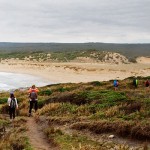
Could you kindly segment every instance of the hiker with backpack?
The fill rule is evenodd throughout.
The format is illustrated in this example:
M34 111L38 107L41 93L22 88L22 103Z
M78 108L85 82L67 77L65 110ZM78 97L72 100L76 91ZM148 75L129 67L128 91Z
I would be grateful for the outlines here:
M11 122L13 118L14 119L15 119L16 109L18 109L18 105L17 100L12 92L11 94L10 92L10 97L9 97L7 102L9 107L9 113Z
M30 104L29 109L29 117L33 114L31 114L33 107L34 106L35 113L37 111L38 107L38 95L36 94L40 91L34 86L36 85L31 85L33 86L29 89L28 93L29 91L29 100Z
M145 83L145 87L149 87L150 85L150 81L147 79Z
M118 84L119 86L118 80L114 80L113 84L115 89L116 91L118 87Z
M133 85L136 89L138 86L138 82L137 78L134 78L133 81Z

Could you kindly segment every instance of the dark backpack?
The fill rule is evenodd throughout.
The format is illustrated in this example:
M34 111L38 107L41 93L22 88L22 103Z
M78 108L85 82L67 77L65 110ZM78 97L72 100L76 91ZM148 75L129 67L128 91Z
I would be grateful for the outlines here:
M147 88L150 84L150 82L147 80L145 84L145 85Z
M30 95L31 100L34 101L37 99L37 93L35 92L31 92Z
M136 83L136 79L133 79L133 85L136 86L137 84Z
M136 79L133 80L133 85L134 87L138 87L138 80Z
M11 98L10 107L11 108L16 108L16 102L15 98Z

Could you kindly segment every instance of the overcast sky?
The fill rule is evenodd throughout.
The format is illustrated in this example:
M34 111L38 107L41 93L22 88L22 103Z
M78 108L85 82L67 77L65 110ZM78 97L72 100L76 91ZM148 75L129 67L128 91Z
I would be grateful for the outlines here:
M0 0L0 41L3 42L68 42L97 42L130 43L150 43L150 0Z

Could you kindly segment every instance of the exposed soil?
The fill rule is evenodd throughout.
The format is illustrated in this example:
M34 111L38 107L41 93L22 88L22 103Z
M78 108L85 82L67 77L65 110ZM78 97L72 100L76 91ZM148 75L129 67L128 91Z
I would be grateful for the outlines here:
M27 124L28 130L27 135L33 148L35 149L33 150L48 150L53 149L53 150L56 148L51 148L50 142L49 144L48 142L45 135L44 134L42 130L40 130L40 126L35 122L34 118L30 117L32 118L28 118Z
M87 138L97 142L105 144L103 143L106 143L111 142L115 144L115 143L118 144L123 144L127 145L131 148L132 146L132 149L137 149L141 147L143 147L144 143L139 141L128 139L122 138L115 135L115 138L110 138L108 137L112 134L95 134L87 130L82 130L82 131L71 129L69 126L65 125L61 126L63 125L56 125L55 123L55 127L62 130L65 133L70 135L77 134L82 136L86 136Z
M127 138L123 138L116 135L113 135L116 137L112 138L110 138L108 137L112 134L111 133L107 133L99 134L94 133L87 130L76 130L71 128L71 124L69 123L62 124L57 122L57 124L54 120L54 122L49 122L49 124L62 131L63 131L63 133L71 135L71 136L75 134L82 136L86 136L87 138L102 144L111 142L115 145L128 145L131 149L135 150L133 149L141 149L144 145L145 142L139 141L140 140L135 140ZM40 117L40 122L45 124L46 122L46 118L42 117ZM147 145L149 149L150 147L150 143L148 141Z

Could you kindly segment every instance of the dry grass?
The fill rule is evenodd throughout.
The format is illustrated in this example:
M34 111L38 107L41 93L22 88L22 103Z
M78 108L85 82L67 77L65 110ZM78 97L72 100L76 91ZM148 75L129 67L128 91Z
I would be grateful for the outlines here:
M39 94L39 101L40 109L36 112L36 117L37 124L40 120L40 117L44 117L48 119L44 122L50 125L66 125L71 126L75 129L81 130L85 129L89 130L93 133L101 134L102 133L113 133L117 135L145 141L150 139L150 129L149 125L150 115L150 99L149 92L143 88L145 79L139 77L139 85L137 89L133 88L132 83L132 78L120 81L119 82L119 87L117 91L114 92L113 81L105 82L93 81L95 82L74 84L70 83L66 84L51 85L39 88L42 93L49 90L52 94ZM29 105L26 91L21 93L19 90L14 92L19 101L19 108L18 115L22 116L26 116L28 113ZM92 149L92 146L88 145L79 145L79 142L76 141L77 147L71 147L78 149ZM1 113L8 113L8 107L5 103L1 108ZM15 123L15 128L19 129L18 131L22 132L26 130L19 126L20 123ZM0 96L4 101L9 95L9 93L1 93ZM128 147L121 145L120 149L128 149ZM48 139L55 143L54 137L51 137ZM54 132L52 136L57 136ZM0 116L1 119L6 119L4 118ZM22 124L26 124L23 121Z
M82 146L81 142L77 148L73 146L72 145L72 150L97 150L99 149L97 148L96 148L93 146L87 144L86 146L84 145ZM99 150L103 150L105 148L100 148Z
M52 111L55 111L59 109L57 108L59 108L61 104L59 103L51 103L47 105L46 105L42 108L38 110L37 114L40 115L48 113Z
M54 137L54 134L60 133L58 134L63 134L61 130L58 130L53 127L48 127L50 128L46 128L44 131L44 132L48 138L48 140L51 144L53 147L58 147L58 143L56 141Z
M24 118L18 118L14 120L13 125L13 129L11 126L7 126L7 129L4 136L1 138L0 145L0 149L3 150L24 150L22 149L32 150L32 149L29 143L28 139L25 134L25 133L27 130L26 125L25 127L26 119Z
M73 121L73 118L65 117L48 117L47 120L49 125L55 124L60 125L64 125L68 123L75 122L76 122L75 118Z
M126 113L124 114L129 114L137 111L140 112L142 104L140 103L142 102L129 102L125 104L121 107L118 109L122 111L122 110Z
M9 110L8 104L3 104L5 105L2 105L0 111L2 112L0 113L7 114L8 114Z
M72 128L75 129L80 130L87 129L97 134L106 133L113 133L123 137L130 137L134 139L144 140L150 140L150 126L148 124L144 126L142 124L138 124L132 123L125 121L127 122L117 122L101 121L102 122L98 121L100 122L86 123L76 123L72 125Z
M108 117L112 117L119 113L119 107L118 106L114 106L110 108L107 110L106 109L105 116Z

